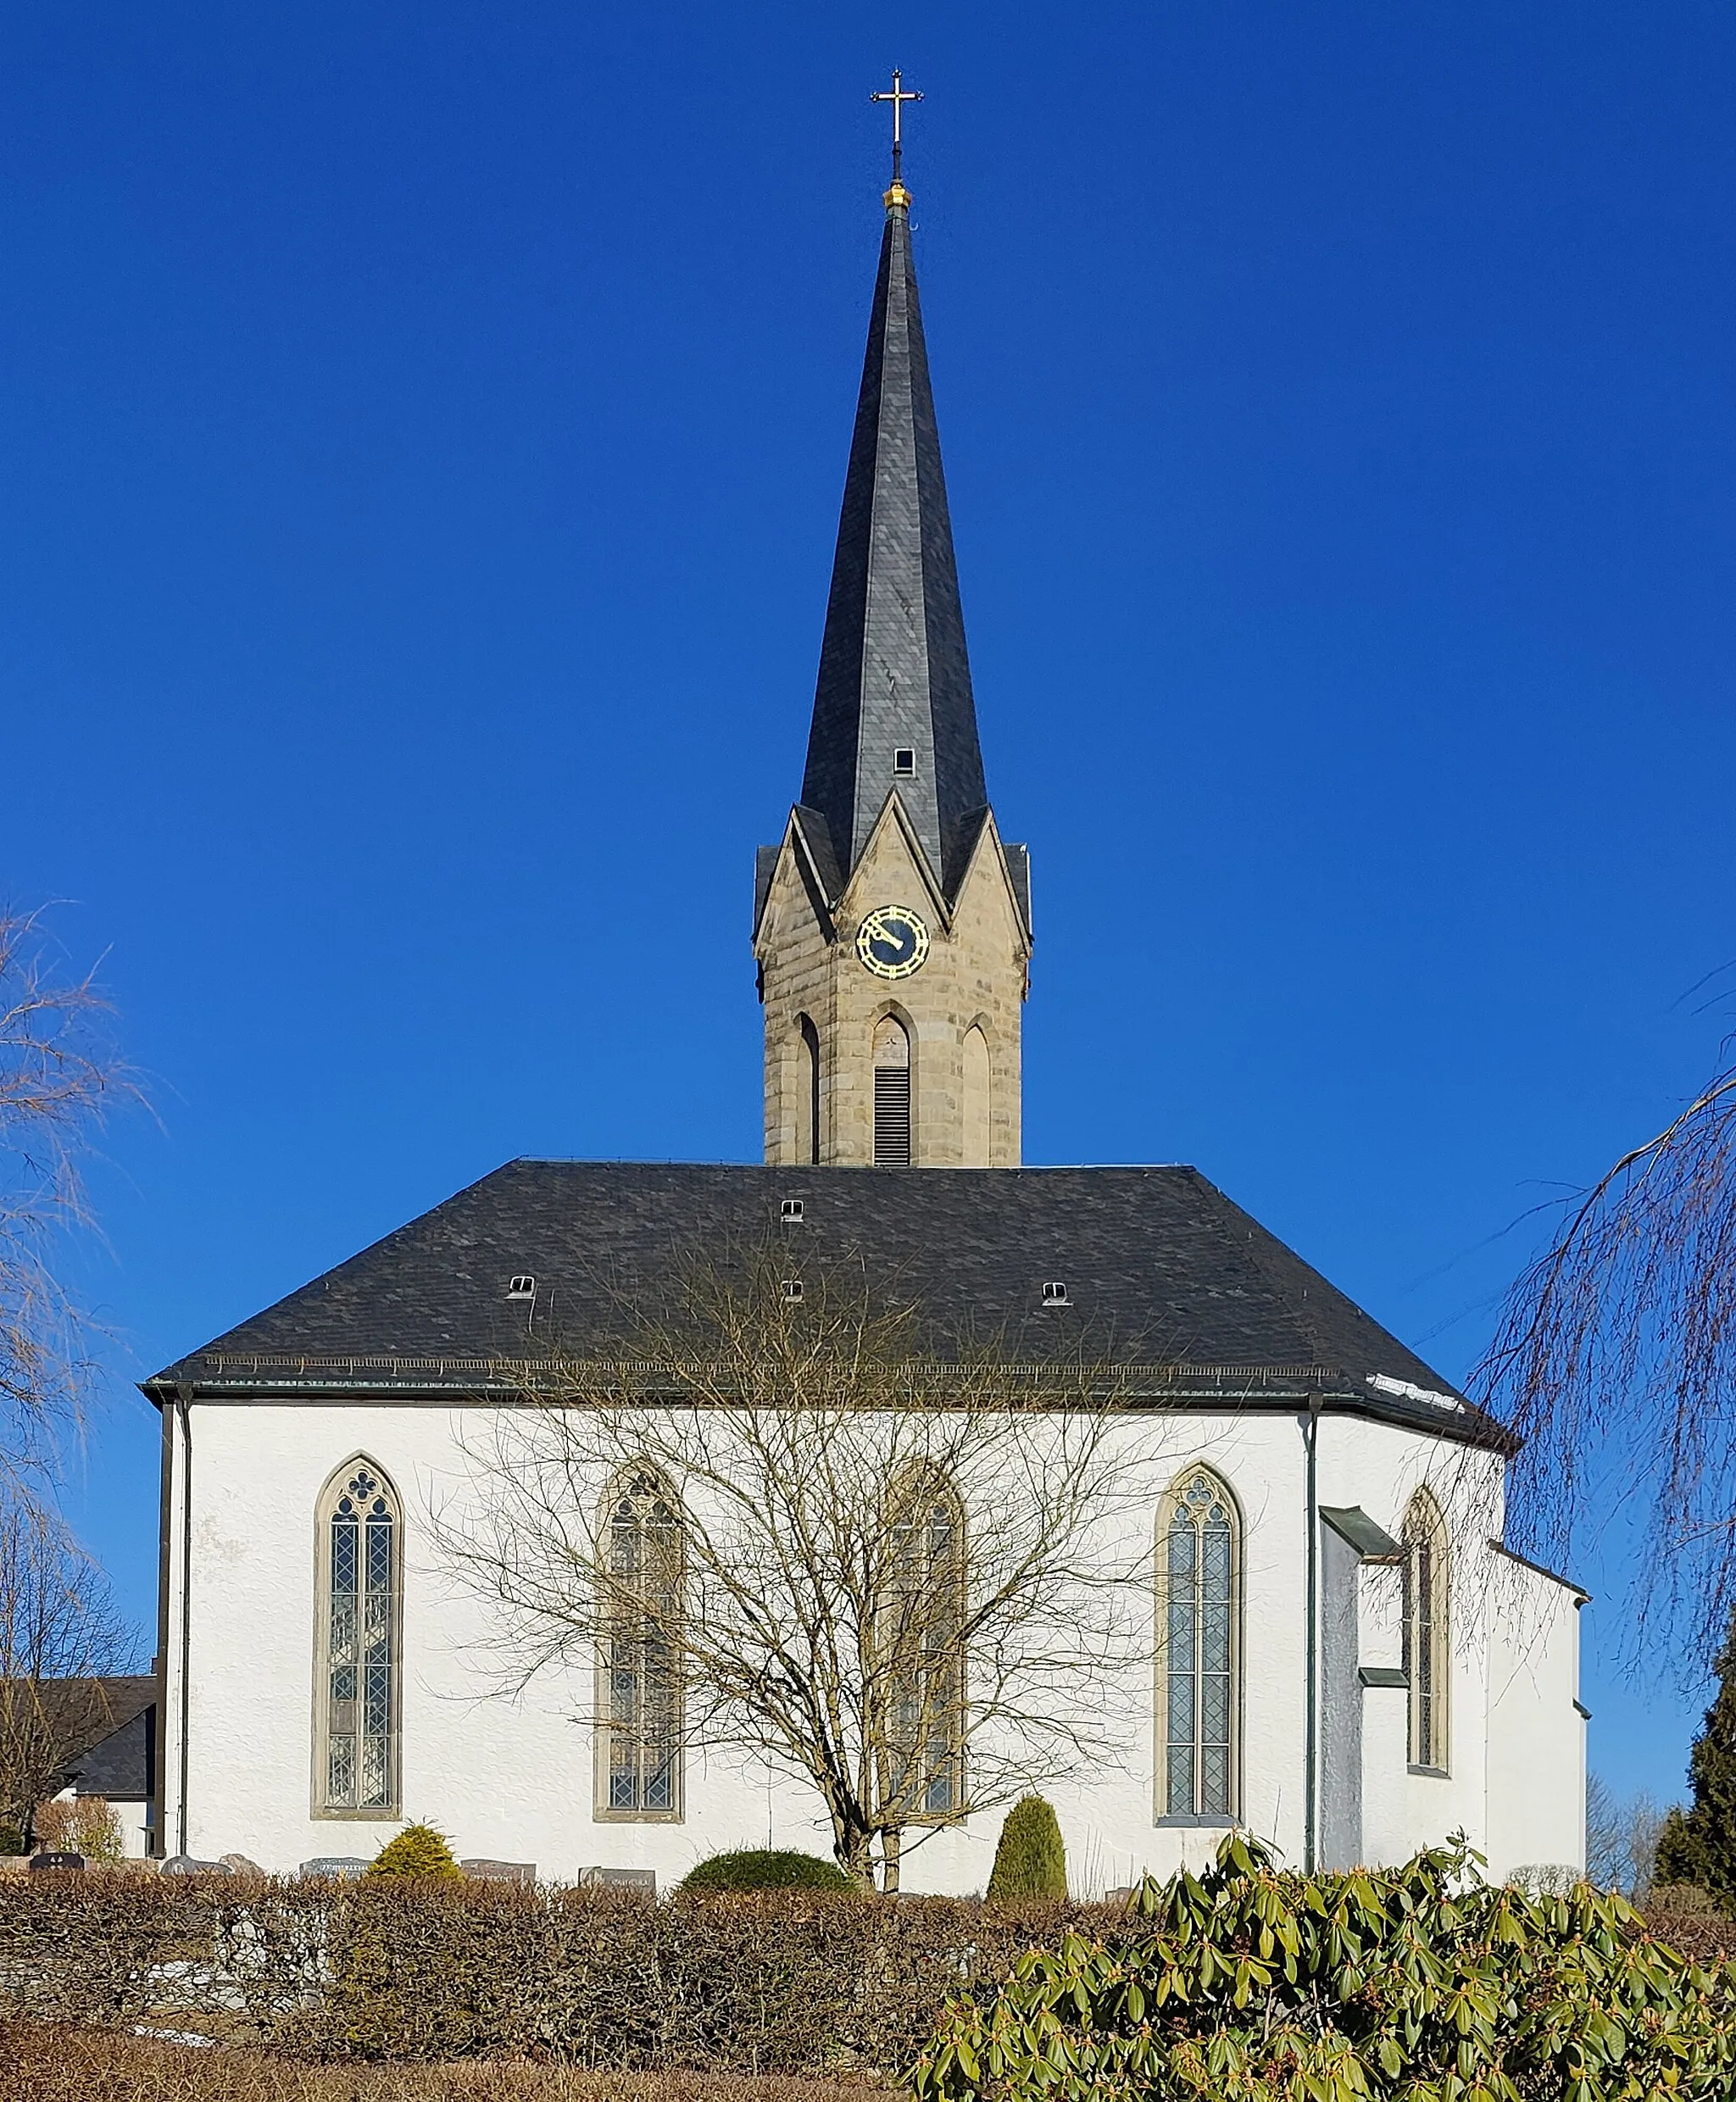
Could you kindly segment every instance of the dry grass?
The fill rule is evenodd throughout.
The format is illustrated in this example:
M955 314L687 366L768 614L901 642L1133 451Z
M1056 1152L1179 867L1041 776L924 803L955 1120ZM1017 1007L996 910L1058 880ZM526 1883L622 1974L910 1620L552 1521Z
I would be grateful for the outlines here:
M681 2073L588 2072L560 2067L501 2061L463 2061L392 2066L309 2066L242 2049L197 2049L127 2036L34 2023L0 2024L0 2085L9 2102L887 2102L887 2092L863 2083Z

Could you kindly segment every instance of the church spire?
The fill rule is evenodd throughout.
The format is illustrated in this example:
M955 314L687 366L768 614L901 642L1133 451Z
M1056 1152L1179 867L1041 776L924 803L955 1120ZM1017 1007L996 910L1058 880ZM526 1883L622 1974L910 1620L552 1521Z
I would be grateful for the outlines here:
M958 883L988 804L933 403L910 245L908 193L894 165L826 620L802 796L804 808L823 817L840 876L848 879L891 792L895 789L937 877L950 896ZM894 128L902 103L916 99L893 75Z

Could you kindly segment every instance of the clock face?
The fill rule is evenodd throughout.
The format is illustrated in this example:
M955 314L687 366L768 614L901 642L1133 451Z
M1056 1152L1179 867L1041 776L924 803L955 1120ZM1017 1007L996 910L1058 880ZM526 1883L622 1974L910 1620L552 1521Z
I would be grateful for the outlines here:
M896 979L910 976L922 965L929 952L930 936L924 922L912 909L890 904L871 912L861 924L856 943L859 959L870 971L883 978Z

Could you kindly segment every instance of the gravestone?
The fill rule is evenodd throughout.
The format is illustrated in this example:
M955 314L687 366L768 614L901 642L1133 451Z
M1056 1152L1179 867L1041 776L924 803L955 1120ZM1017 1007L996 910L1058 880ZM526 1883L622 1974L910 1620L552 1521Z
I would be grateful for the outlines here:
M466 1877L479 1880L498 1881L531 1886L537 1881L535 1864L480 1858L469 1858L459 1860L459 1866Z
M362 1857L316 1857L300 1865L299 1874L303 1878L353 1879L363 1876L372 1864Z
M579 1879L581 1885L630 1888L642 1890L654 1898L657 1886L655 1871L647 1869L599 1867L582 1868Z
M160 1872L164 1875L191 1875L195 1874L228 1875L232 1872L221 1860L208 1860L184 1855L167 1858L163 1863Z
M86 1867L85 1857L76 1853L42 1851L29 1857L29 1871L33 1873L63 1870L81 1871Z
M254 1877L263 1877L265 1872L258 1864L240 1853L229 1853L220 1857L220 1864L233 1873Z

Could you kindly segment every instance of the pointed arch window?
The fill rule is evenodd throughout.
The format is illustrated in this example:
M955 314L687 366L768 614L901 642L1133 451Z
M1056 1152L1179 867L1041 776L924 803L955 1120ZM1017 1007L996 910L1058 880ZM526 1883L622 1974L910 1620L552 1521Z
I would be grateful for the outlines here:
M798 1159L808 1165L819 1165L821 1159L821 1063L820 1038L816 1026L810 1016L804 1013L798 1017L800 1089L798 1109L804 1123L798 1142Z
M1160 1512L1158 1536L1159 1677L1158 1814L1167 1818L1232 1819L1238 1813L1240 1719L1241 1531L1238 1509L1227 1486L1208 1468L1193 1468L1172 1488Z
M874 1096L873 1159L876 1165L910 1165L912 1156L911 1053L909 1032L895 1015L883 1015L875 1025L872 1043Z
M963 1649L967 1610L965 1515L955 1488L943 1475L918 1469L902 1479L892 1491L889 1533L894 1577L881 1644L890 1690L887 1734L890 1773L888 1794L903 1792L915 1819L949 1816L964 1803L964 1766L966 1661Z
M970 1167L987 1167L990 1158L990 1062L988 1042L982 1026L975 1024L964 1035L962 1051L962 1165Z
M603 1635L599 1655L598 1810L604 1816L644 1820L676 1819L682 1810L682 1708L680 1661L684 1609L685 1538L677 1500L659 1475L648 1466L630 1471L617 1480L605 1506L599 1562Z
M1444 1773L1449 1766L1449 1693L1450 1675L1449 1550L1445 1522L1438 1504L1427 1489L1418 1489L1407 1509L1404 1529L1405 1554L1405 1662L1410 1686L1409 1761L1412 1767Z
M399 1807L403 1549L401 1502L385 1473L360 1455L337 1472L323 1491L319 1514L319 1619L316 1664L315 1807L321 1814L390 1818Z

